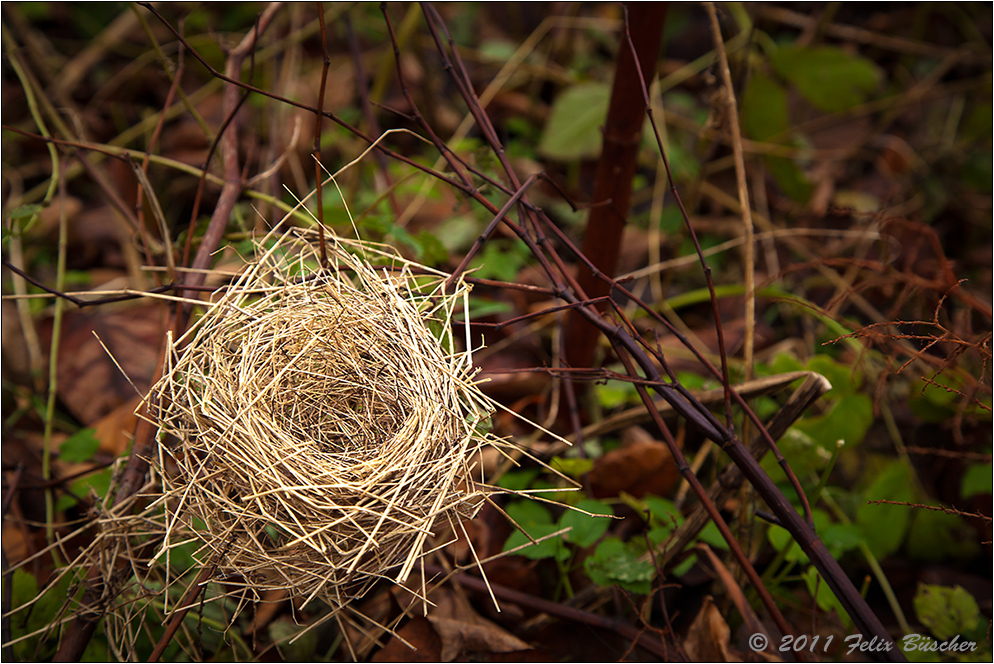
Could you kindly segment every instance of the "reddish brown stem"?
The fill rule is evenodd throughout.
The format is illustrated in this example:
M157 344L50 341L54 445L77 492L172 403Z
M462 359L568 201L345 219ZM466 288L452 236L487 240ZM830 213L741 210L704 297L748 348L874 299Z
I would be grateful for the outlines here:
M152 653L149 657L148 662L158 662L166 648L179 628L183 620L193 605L194 601L201 591L202 585L206 582L213 571L212 567L204 567L200 574L186 592L180 603L180 608L174 612L162 636L157 643Z
M602 152L597 165L592 201L612 203L591 208L583 238L582 251L604 274L614 277L623 233L629 209L631 190L645 115L640 80L650 80L658 58L666 9L666 3L633 3L630 8L630 31L635 54L623 42L619 48L615 75L604 133ZM567 360L572 366L590 366L593 362L599 330L583 321L579 313L568 316L566 344ZM577 281L590 299L609 294L609 286L590 271L581 268Z

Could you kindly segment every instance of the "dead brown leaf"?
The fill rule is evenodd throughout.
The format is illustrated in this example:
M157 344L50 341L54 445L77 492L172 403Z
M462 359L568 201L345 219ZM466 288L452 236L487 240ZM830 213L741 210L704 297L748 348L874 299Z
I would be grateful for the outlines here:
M752 634L767 633L758 617L749 604L742 589L736 581L730 570L723 564L721 560L708 545L702 544L694 547L706 556L712 567L727 590L732 601L735 605L743 619L746 627Z
M31 370L28 346L21 327L16 304L6 299L0 306L4 323L2 327L2 373L3 379L22 384L31 384Z
M85 426L92 426L107 414L136 396L136 389L146 392L155 371L162 334L159 308L155 305L142 305L114 312L102 310L93 314L85 310L70 312L65 316L59 355L58 372L59 397L74 417ZM98 334L128 376L124 376L96 339L94 333Z
M434 651L434 661L448 662L465 659L470 656L531 650L531 646L477 612L462 593L452 586L443 586L432 589L430 599L433 604L427 617L433 635L438 639L438 647ZM425 632L420 605L411 594L398 591L393 593L399 604L408 608L414 616L396 634L409 641L420 650L431 645L431 640ZM403 645L395 636L389 643ZM417 588L419 581L412 578L411 583ZM387 656L394 656L395 651L391 650ZM403 661L377 659L374 661ZM414 655L408 650L408 658Z
M679 473L666 444L653 438L646 430L636 426L626 428L622 436L622 446L598 458L588 476L595 497L601 498L619 495L622 490L639 498L646 494L665 495L679 479Z
M10 522L4 522L2 529L3 552L9 564L15 564L28 557L28 543L24 536L22 530Z
M442 641L441 661L450 662L468 653L510 652L530 649L529 645L497 625L477 615L473 623L463 620L428 617Z
M256 605L256 609L250 626L247 630L249 634L255 634L262 631L269 625L285 606L288 595L287 591L282 589L273 589L265 592L261 602Z
M691 661L714 662L722 662L739 661L729 653L730 629L718 610L710 596L705 598L704 604L688 630L683 646L688 656Z
M387 643L384 647L377 651L371 659L375 662L423 662L452 661L442 659L442 640L429 620L420 615L414 615Z
M124 453L133 438L133 433L138 420L135 411L142 399L136 395L113 410L96 423L94 436L100 443L99 450L115 456L119 456Z

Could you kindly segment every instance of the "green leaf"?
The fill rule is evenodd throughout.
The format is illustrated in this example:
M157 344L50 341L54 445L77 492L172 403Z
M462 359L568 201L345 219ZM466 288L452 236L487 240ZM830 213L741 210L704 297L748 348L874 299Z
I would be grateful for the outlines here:
M183 574L192 569L197 563L194 554L199 547L198 541L186 542L186 543L171 547L167 554L168 558L163 557L163 560L168 560L171 569L177 574Z
M815 599L820 609L827 611L835 611L845 625L851 624L851 619L827 583L821 577L816 568L812 566L807 568L803 576L809 592Z
M561 538L554 537L533 544L531 540L539 540L559 530L554 524L530 525L526 530L532 539L528 538L523 532L516 530L508 538L504 546L504 551L510 551L518 547L524 546L526 547L514 553L530 559L539 560L549 558L564 560L569 557L570 553L563 545Z
M505 281L514 281L520 269L527 263L530 252L523 242L513 242L505 240L493 240L486 243L478 256L471 263L471 267L475 270L472 275L481 278L490 278Z
M721 384L712 379L695 372L685 371L678 371L676 374L678 382L689 390L702 390L708 388L717 387Z
M497 39L488 39L481 43L479 49L480 56L484 59L502 64L506 63L513 56L517 49L517 44L513 41Z
M660 218L659 227L662 232L667 234L674 235L681 233L685 228L685 221L682 213L679 207L670 205L663 208Z
M645 550L644 542L634 540L626 544L617 538L607 537L599 544L592 555L584 561L584 567L592 581L602 586L617 585L632 592L643 594L651 593L651 583L656 573L651 562L639 560Z
M807 367L799 361L794 355L787 353L781 353L776 355L769 365L770 373L775 374L792 372L804 370Z
M958 414L963 415L961 399L962 400L965 387L962 381L952 376L942 375L912 393L909 404L913 413L924 421L932 423L941 423ZM969 406L965 412L983 416L989 420L990 413L978 407Z
M790 127L788 118L787 93L778 83L761 73L755 73L750 79L743 94L741 105L741 113L742 127L745 134L754 140L763 141L785 133Z
M595 384L594 389L597 399L604 409L613 409L618 407L627 403L633 403L639 400L637 389L632 383L617 381L613 381L606 384Z
M34 603L30 609L18 614L11 622L12 635L15 639L56 624L58 616L66 602L69 588L73 578L73 573L67 573L55 584L41 590L42 596ZM13 645L17 660L24 661L44 661L53 655L58 639L51 639L52 633L44 633ZM17 569L14 573L12 584L12 604L16 607L34 599L39 593L37 582L34 576L22 569ZM44 642L38 643L47 634L49 638Z
M808 557L804 551L795 542L788 531L779 526L771 526L767 532L767 538L771 545L779 551L787 547L785 558L788 561L798 563L808 563Z
M667 499L649 495L643 498L654 521L660 525L671 529L677 527L683 523L684 519L682 514L673 502Z
M448 252L444 244L432 233L426 230L423 230L413 237L421 251L421 262L430 267L434 267L445 263L448 259Z
M37 213L43 208L40 204L30 204L28 205L20 206L16 208L9 213L10 218L13 220L28 218Z
M576 457L561 457L557 456L552 459L550 466L555 470L575 479L579 478L590 471L593 467L594 463L592 459Z
M709 521L705 527L703 528L698 536L698 540L706 543L715 548L724 550L728 550L729 546L717 526L713 521Z
M104 632L104 625L100 622L96 631L89 641L80 659L81 662L107 662L112 660L112 655L111 650Z
M33 23L39 23L49 19L52 14L52 8L48 2L24 2L19 5L18 10L23 14L25 18L29 20Z
M606 119L611 87L604 83L585 83L568 88L561 93L554 102L538 145L538 153L548 158L566 161L596 157L600 152L602 141L601 128Z
M841 556L846 552L858 548L859 544L862 540L862 534L859 528L855 524L847 523L832 523L824 528L824 530L819 529L819 535L826 547L833 556L837 558Z
M469 215L460 215L447 218L434 227L434 233L447 251L462 254L469 248L478 236L480 231L480 223Z
M779 526L774 525L767 530L767 538L773 547L779 550L789 546L785 556L788 561L802 563L807 563L809 559L807 555L795 541L787 530ZM815 526L815 531L820 535L832 525L830 516L824 510L812 509L812 516Z
M862 377L850 367L842 364L825 354L817 354L802 367L793 357L786 355L776 356L770 367L777 372L795 371L801 368L817 372L828 379L833 388L825 395L829 405L827 412L821 415L803 418L790 428L780 442L779 447L798 477L804 478L821 470L828 461L836 448L837 441L842 440L850 447L861 443L873 422L872 402L869 397L858 392ZM771 455L762 460L762 466L776 478L783 478L783 473Z
M849 394L839 398L826 415L801 420L794 426L800 431L811 437L821 447L828 450L834 449L838 440L843 440L848 447L861 443L873 422L872 401L866 394ZM791 465L794 466L793 459Z
M978 546L973 538L973 530L957 515L927 509L914 509L905 549L908 556L914 560L937 562L950 558L968 559L978 553Z
M474 320L483 318L494 315L511 312L513 308L508 302L486 299L471 295L469 298L469 309ZM453 315L456 320L465 320L464 312L458 311Z
M680 141L671 140L666 153L672 175L676 181L695 179L700 174L701 162L698 156L682 145ZM647 120L643 129L643 143L648 145L648 150L654 154L658 153L658 149L651 125Z
M504 546L504 551L508 551L520 546L527 545L533 540L538 540L555 532L561 528L552 522L551 514L539 504L528 500L524 500L509 504L506 509L508 514L524 532L516 530L510 535ZM535 559L554 558L558 560L563 560L569 557L569 552L563 545L561 538L555 537L527 547L515 553L528 558Z
M807 363L805 369L819 373L831 383L831 389L825 396L830 399L845 395L855 394L862 384L861 375L855 372L853 367L839 362L825 354L816 354Z
M14 571L11 590L11 599L13 607L17 607L22 605L33 599L37 595L38 591L37 581L35 577L22 568L19 568Z
M65 277L66 283L76 285L82 285L91 284L93 276L89 271L77 270L65 270Z
M81 498L87 498L94 494L99 498L104 498L109 490L112 474L112 468L104 468L103 470L85 476L72 483L70 489L73 494ZM77 500L71 495L64 493L56 500L55 512L61 512L77 504Z
M671 536L675 529L679 527L684 521L684 517L672 501L650 495L644 498L651 515L650 521L652 525L647 534L648 539L654 546L658 546L666 542Z
M520 500L509 504L505 510L510 517L519 525L527 529L529 526L552 523L552 517L548 510L538 503L528 500Z
M667 542L672 535L673 529L665 526L655 526L650 528L646 534L646 537L653 547L657 547Z
M771 62L778 73L795 85L799 92L815 107L826 112L840 112L865 102L880 83L882 76L880 69L870 60L847 52L837 47L825 46L812 48L789 46L777 50L770 55Z
M674 567L667 571L667 575L678 579L691 570L697 562L698 560L696 553L691 553Z
M769 155L764 160L767 168L781 191L792 200L805 204L810 198L814 190L814 186L804 171L793 161L787 158Z
M91 428L86 428L78 431L63 442L60 447L60 460L69 463L74 463L88 461L95 455L99 448L99 441L95 436L95 429Z
M783 455L789 459L790 465L795 474L800 477L807 477L824 466L830 457L830 453L819 443L796 425L788 430L777 444ZM787 478L782 468L773 455L767 455L761 462L762 467L777 481L783 481ZM803 420L797 424L804 424Z
M963 498L969 498L975 495L994 494L994 487L992 487L992 464L977 464L970 466L964 474L961 483L961 494Z
M585 548L594 544L606 531L610 525L613 512L607 504L597 500L586 499L579 502L576 507L582 510L596 514L609 515L605 517L595 517L572 510L565 511L559 521L559 528L572 528L569 532L565 534L566 539L581 548Z
M532 482L537 478L541 471L539 468L527 468L525 469L510 471L501 476L497 483L497 485L510 491L520 491L529 488Z
M935 585L920 584L913 602L917 618L922 624L926 626L937 639L944 641L956 635L962 635L972 630L978 625L980 614L978 606L972 595L959 585L953 588Z
M904 540L910 522L912 510L906 506L881 504L869 504L868 501L885 499L900 502L909 502L913 498L911 470L901 461L893 461L887 465L863 494L864 503L858 506L856 512L856 522L862 533L865 542L875 556L882 560L897 550Z
M285 661L313 661L315 656L318 632L314 630L308 630L298 638L293 638L302 632L302 628L289 619L282 619L271 622L268 629L270 637Z

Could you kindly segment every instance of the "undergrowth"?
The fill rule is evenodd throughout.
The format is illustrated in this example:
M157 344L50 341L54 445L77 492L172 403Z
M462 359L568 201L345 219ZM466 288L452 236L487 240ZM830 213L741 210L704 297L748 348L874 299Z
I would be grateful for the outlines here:
M688 485L688 470L707 488L732 464L720 441L665 403L646 410L641 386L659 387L618 342L624 332L746 444L759 429L724 393L733 385L768 427L814 373L828 380L782 428L777 444L794 478L771 452L759 462L774 487L814 523L815 532L895 641L921 634L919 643L976 642L976 649L951 655L904 647L909 660L990 660L991 422L991 42L989 5L919 4L865 8L853 2L800 8L729 3L717 7L741 133L731 132L729 97L705 11L695 5L668 7L661 56L645 83L651 111L637 140L629 208L607 299L568 301L585 264L578 252L590 213L610 203L593 199L619 52L631 47L620 6L453 5L286 5L3 4L4 630L5 657L40 660L74 651L77 661L109 657L104 624L76 642L75 611L100 599L85 570L59 573L94 536L85 529L122 475L130 447L154 440L130 415L155 376L166 331L180 332L200 310L183 311L169 297L205 298L243 265L253 243L321 181L316 197L286 223L307 226L317 216L328 233L390 244L412 260L448 272L463 271L473 287L469 337L487 394L540 428L498 412L492 427L585 487L577 493L527 459L480 459L506 489L534 492L550 502L498 498L467 529L489 576L438 589L438 613L404 618L394 634L340 627L290 640L323 614L275 593L246 613L210 585L171 641L163 627L179 598L131 585L137 658L162 643L165 659L339 659L350 656L403 660L402 639L437 658L532 650L555 659L684 657L717 642L716 658L743 658L754 626L775 624L762 597L767 591L803 648L820 659L845 658L853 621L813 560L748 481L714 503L762 583L753 584L713 520L689 527L703 502ZM581 309L606 312L590 362L574 365L566 342L589 322L572 317ZM362 611L385 624L408 609L386 588L363 600ZM438 553L429 580L472 562L470 550L458 544ZM192 549L171 552L178 570L190 569ZM468 624L486 625L487 639L472 640ZM457 316L452 338L468 336ZM567 448L545 430L574 441Z

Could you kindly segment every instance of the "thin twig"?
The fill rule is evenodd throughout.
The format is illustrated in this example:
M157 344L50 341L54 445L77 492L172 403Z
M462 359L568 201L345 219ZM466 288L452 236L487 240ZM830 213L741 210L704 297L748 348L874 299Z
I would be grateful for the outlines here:
M917 509L923 509L942 512L947 514L959 516L966 518L977 519L992 522L992 517L977 513L964 512L958 509L939 506L901 501L893 501L884 499L867 501L867 504L883 504L909 507Z
M717 56L717 62L723 85L723 97L725 104L724 118L727 123L733 149L737 189L745 238L743 249L743 267L745 290L744 336L743 347L746 380L751 379L754 371L753 361L755 338L755 271L754 226L752 219L736 97L721 30L713 2L705 2L705 7L710 20L711 30Z
M320 27L320 36L322 51L322 66L315 120L312 157L314 162L316 197L317 224L319 231L320 263L321 267L327 267L327 252L325 243L324 201L322 192L323 182L321 155L321 142L323 111L330 60L327 39L327 33L322 3L317 1L317 11Z

